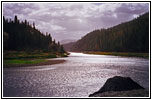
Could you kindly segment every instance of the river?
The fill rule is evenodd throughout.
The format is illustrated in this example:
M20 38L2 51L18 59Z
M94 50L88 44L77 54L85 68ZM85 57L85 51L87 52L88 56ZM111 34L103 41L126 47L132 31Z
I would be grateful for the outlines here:
M3 96L6 97L87 97L90 95L89 94L93 93L101 88L108 78L112 77L117 75L130 77L137 82L142 86L148 90L149 90L149 60L147 59L132 57L109 56L107 55L96 55L77 53L72 53L68 56L70 57L62 58L55 58L58 59L62 59L66 60L66 62L58 64L53 65L37 66L28 67L16 68L4 68L3 71Z

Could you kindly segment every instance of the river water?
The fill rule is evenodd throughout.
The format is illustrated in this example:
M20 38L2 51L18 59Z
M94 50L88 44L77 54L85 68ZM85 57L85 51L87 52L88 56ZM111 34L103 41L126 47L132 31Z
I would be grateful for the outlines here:
M52 65L38 66L27 67L17 68L4 68L3 71L3 96L6 97L10 97L8 96L15 97L87 97L90 95L89 94L93 93L101 88L108 78L112 77L117 75L130 77L137 82L142 86L148 90L149 90L149 61L150 60L141 58L125 57L116 56L100 55L96 55L77 53L71 53L69 57L63 58L55 58L58 59L62 59L66 60L66 62L59 64Z

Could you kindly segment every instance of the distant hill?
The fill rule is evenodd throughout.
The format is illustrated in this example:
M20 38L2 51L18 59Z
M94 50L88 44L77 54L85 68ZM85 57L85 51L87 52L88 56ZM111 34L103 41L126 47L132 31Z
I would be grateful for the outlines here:
M63 44L63 48L64 47L66 51L72 51L72 47L75 43L76 42L71 42L69 43Z
M64 39L66 40L61 40L60 43L62 44L66 44L71 42L75 42L77 40L71 39Z
M115 52L149 52L149 13L146 13L128 22L122 23L113 27L107 29L103 29L95 30L89 33L73 44L70 50L73 51L98 51Z

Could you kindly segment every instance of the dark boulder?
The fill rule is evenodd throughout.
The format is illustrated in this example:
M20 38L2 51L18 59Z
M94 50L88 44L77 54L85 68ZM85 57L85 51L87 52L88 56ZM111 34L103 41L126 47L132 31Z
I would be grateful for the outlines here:
M111 91L100 93L95 94L90 97L148 97L149 96L149 92L147 90L143 89L137 89L133 90L121 91Z
M144 89L144 88L134 81L129 77L126 77L116 76L112 78L109 78L100 90L88 96L92 96L96 94L105 92L114 91L126 91L131 90Z

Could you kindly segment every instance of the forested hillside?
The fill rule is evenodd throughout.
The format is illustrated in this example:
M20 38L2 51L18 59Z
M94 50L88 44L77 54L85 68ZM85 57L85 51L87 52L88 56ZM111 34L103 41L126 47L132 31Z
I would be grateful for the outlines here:
M53 41L51 35L47 33L45 35L37 29L36 30L35 24L34 22L31 26L27 20L23 21L19 21L16 15L14 18L14 20L8 19L7 20L4 16L3 19L3 42L4 50L8 50L8 51L12 50L19 51L26 51L30 52L34 51L49 52L55 52L64 53L65 51L63 47L59 42L57 44L55 40L55 38Z
M137 17L139 18L134 19L131 21L119 24L119 25L106 29L95 30L91 32L86 35L81 39L74 44L71 49L73 51L98 51L115 52L148 52L149 50L149 13L145 13L144 15Z

